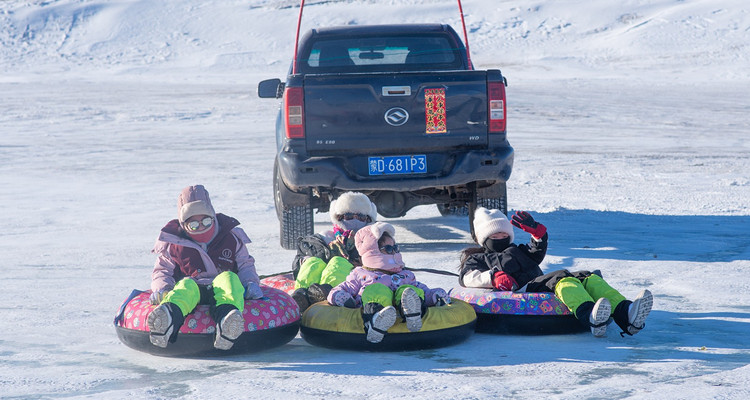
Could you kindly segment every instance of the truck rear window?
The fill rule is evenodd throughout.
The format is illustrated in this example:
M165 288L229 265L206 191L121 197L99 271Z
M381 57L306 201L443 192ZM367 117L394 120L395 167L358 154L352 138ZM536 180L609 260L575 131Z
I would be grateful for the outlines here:
M400 36L398 37L368 37L319 40L313 43L309 53L302 56L303 68L311 73L332 72L384 72L404 70L442 70L463 69L462 60L456 47L445 37L435 36Z

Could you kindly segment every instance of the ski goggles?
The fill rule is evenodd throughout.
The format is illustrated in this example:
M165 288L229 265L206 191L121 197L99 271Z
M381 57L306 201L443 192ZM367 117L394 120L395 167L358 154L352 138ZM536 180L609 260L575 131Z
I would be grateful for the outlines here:
M395 254L400 252L398 245L385 245L379 248L380 251L385 253L388 254Z
M366 215L355 213L346 213L339 215L338 219L341 220L349 220L356 219L360 221L366 222L370 222L370 217Z
M213 218L208 216L200 220L195 220L188 222L184 224L186 228L190 231L197 231L200 229L201 225L205 228L210 228L213 224Z

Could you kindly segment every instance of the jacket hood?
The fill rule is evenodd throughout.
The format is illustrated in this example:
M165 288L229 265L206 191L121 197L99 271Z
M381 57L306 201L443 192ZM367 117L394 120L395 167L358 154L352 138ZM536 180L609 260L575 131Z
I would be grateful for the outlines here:
M215 212L210 200L208 192L203 185L197 185L193 186L188 186L182 190L178 198L178 219L181 224L191 217L197 215L207 215L215 218Z
M362 228L355 234L355 247L360 255L363 267L370 269L376 269L389 272L400 272L405 266L400 253L390 254L384 254L379 251L378 241L386 232L395 239L395 228L390 224L382 222L376 222L371 225Z

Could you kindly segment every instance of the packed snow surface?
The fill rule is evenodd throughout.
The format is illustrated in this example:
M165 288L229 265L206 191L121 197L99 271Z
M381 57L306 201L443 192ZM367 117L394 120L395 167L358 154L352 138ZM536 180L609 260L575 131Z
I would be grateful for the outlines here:
M295 252L281 249L271 190L277 101L257 98L257 83L264 78L285 78L293 52L299 2L287 0L209 1L4 0L0 4L0 195L4 222L0 235L3 278L0 320L0 397L11 399L124 398L478 399L489 398L641 399L750 399L750 48L750 8L745 0L556 0L463 0L471 57L478 69L497 68L508 78L508 137L517 154L508 189L510 210L527 210L550 229L550 247L542 269L600 269L609 283L630 298L646 287L655 294L654 308L643 332L623 339L615 325L600 340L588 334L540 336L474 335L462 344L435 350L387 353L339 351L311 346L298 336L285 346L249 355L201 359L175 359L151 356L128 348L118 340L111 319L132 288L147 289L155 256L149 252L162 225L176 216L176 197L183 186L200 183L208 188L217 211L236 217L254 242L249 247L261 276L289 270ZM455 0L320 0L306 2L301 29L334 25L428 22L446 23L462 31ZM407 266L455 271L460 250L472 244L466 217L441 217L435 207L418 207L399 219L383 219L395 225ZM417 273L429 286L454 287L458 282L450 276ZM330 226L327 214L316 214L316 231ZM530 237L518 231L517 244Z

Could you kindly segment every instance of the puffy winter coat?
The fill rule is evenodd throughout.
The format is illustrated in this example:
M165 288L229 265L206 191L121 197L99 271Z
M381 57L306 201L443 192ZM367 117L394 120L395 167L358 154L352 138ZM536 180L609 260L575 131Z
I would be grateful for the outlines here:
M318 257L326 264L335 256L343 257L356 266L361 265L360 257L354 244L354 238L350 231L345 231L334 224L334 229L302 237L298 242L297 253L292 263L292 270L293 276L296 280L302 264L308 257ZM343 240L336 240L339 234Z
M435 295L438 291L444 293L443 289L431 289L417 281L413 272L404 269L405 264L402 260L400 253L390 254L381 253L377 242L384 232L388 232L393 238L395 231L391 224L377 222L359 230L355 236L355 242L364 266L355 268L351 271L346 280L332 289L328 297L329 302L333 304L333 300L337 292L343 291L349 293L354 299L357 306L361 306L361 296L364 289L371 284L380 283L385 285L395 292L401 285L411 285L422 289L425 294L425 306L435 306Z
M238 227L239 222L233 218L219 213L215 215L218 232L212 241L205 248L189 238L176 219L169 222L162 229L152 251L158 255L152 275L151 291L171 290L177 281L185 277L191 277L200 285L209 285L218 274L225 271L235 272L244 286L251 282L258 284L259 280L254 264L254 258L249 255L246 244L251 242L245 232Z
M527 244L516 245L512 244L501 252L492 252L485 248L480 252L469 255L462 264L459 273L459 285L466 287L493 288L492 279L495 272L502 271L512 276L521 288L534 278L544 274L539 265L546 255L548 239L547 233L541 239L537 240L532 237L531 241Z

